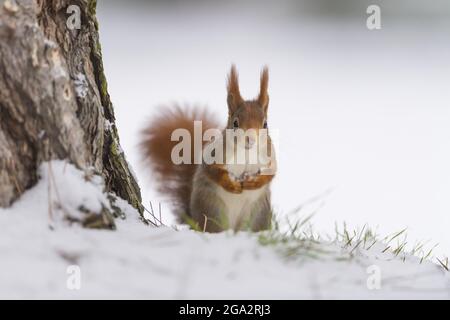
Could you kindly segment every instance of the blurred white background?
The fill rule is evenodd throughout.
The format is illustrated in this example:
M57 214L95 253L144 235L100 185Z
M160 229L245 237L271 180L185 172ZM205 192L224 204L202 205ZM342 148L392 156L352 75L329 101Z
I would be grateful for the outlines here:
M98 14L106 74L115 109L122 146L139 179L145 203L163 201L153 188L148 169L141 164L138 146L140 130L161 105L173 102L207 105L225 122L227 116L225 81L231 63L236 63L240 73L242 96L252 99L257 93L260 68L266 63L270 68L270 85L269 127L280 130L279 171L273 185L273 201L276 212L285 213L332 188L331 192L297 214L306 215L320 207L312 221L319 232L333 232L336 223L346 222L350 228L362 227L366 223L384 234L399 231L407 226L410 241L431 239L430 244L439 243L436 254L450 254L450 12L450 3L446 1L382 1L334 0L274 1L109 1L99 1ZM381 5L382 30L369 31L366 27L366 9L369 4ZM163 220L169 224L173 222L169 207L163 202Z

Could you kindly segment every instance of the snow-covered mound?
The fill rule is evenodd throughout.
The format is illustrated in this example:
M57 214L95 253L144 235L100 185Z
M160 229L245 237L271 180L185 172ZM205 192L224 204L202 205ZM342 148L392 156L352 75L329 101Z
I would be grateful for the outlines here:
M191 298L216 299L265 298L270 299L363 298L431 298L450 299L450 279L443 268L429 261L420 262L420 258L388 250L380 243L345 242L337 240L323 241L296 238L281 241L271 233L253 234L244 232L238 233L205 234L188 230L177 231L166 227L155 228L143 224L138 218L138 213L123 201L117 202L127 214L127 220L116 219L117 231L90 230L55 219L62 209L55 206L49 209L49 184L48 163L41 167L42 178L37 186L30 190L9 209L0 209L0 298L92 298L187 299ZM64 204L64 211L74 212L81 204L94 212L107 203L99 178L85 179L85 175L70 165L60 161L54 161L51 166L53 175L52 186L58 190L58 201Z

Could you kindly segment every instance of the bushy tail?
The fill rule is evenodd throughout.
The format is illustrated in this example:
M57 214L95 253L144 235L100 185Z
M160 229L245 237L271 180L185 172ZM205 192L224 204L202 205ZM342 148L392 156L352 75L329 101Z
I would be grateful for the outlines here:
M174 213L180 218L184 215L190 215L189 210L189 206L193 178L196 168L196 164L174 164L171 158L172 148L180 142L171 140L171 135L174 130L180 128L187 129L191 135L191 159L193 159L193 153L194 121L202 121L202 133L209 128L220 128L209 112L204 109L194 108L183 108L176 105L170 108L161 108L162 112L154 118L152 118L142 132L140 148L145 161L150 166L152 175L157 185L157 189L162 195L167 196L174 206Z

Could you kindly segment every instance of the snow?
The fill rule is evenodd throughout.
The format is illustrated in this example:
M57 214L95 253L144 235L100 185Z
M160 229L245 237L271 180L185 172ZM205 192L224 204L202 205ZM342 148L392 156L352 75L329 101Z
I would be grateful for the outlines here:
M333 232L335 222L346 222L353 227L364 225L378 226L384 235L408 227L408 233L417 240L427 239L440 244L436 249L442 257L450 255L450 165L450 116L448 83L450 79L449 1L433 5L429 2L384 2L382 8L382 30L367 31L365 3L339 9L337 5L324 14L317 14L323 1L284 1L256 1L199 2L184 1L170 2L139 2L99 1L97 10L105 69L109 92L114 103L121 145L140 179L144 202L162 202L164 221L172 220L170 208L157 192L150 170L142 164L139 146L139 133L149 118L174 101L184 104L205 105L224 123L227 115L225 84L230 65L235 62L239 71L242 96L252 98L258 91L260 68L267 63L270 70L269 93L269 126L272 133L279 128L277 147L278 172L272 184L273 205L277 212L285 212L330 188L334 190L314 218L316 228L328 233Z
M75 89L77 97L81 98L85 98L88 92L88 84L85 75L81 73L77 73L75 76L74 82L75 86Z
M106 131L110 131L112 129L113 125L108 119L105 119L105 121L104 126Z
M105 69L111 96L114 103L121 143L128 160L136 170L141 181L149 173L139 160L138 137L145 120L158 111L157 106L171 101L207 105L224 120L226 116L225 74L233 61L240 70L241 91L246 98L256 93L260 68L267 63L270 68L270 125L272 132L280 127L280 138L277 144L279 172L272 185L275 209L283 213L303 203L302 214L320 211L314 218L315 226L328 232L334 228L335 221L346 221L350 225L379 225L383 233L409 226L410 235L439 242L444 255L450 250L449 221L450 196L449 141L449 80L448 10L432 21L391 18L387 14L380 32L368 32L357 7L343 20L319 18L308 13L298 16L284 3L245 6L235 1L217 7L150 4L143 6L104 1L97 4ZM190 298L222 299L255 298L363 298L450 299L449 274L436 264L402 252L396 256L380 242L371 247L326 240L299 245L294 239L287 244L261 245L261 234L239 233L203 234L182 228L150 227L139 221L137 212L121 199L114 203L127 213L127 220L116 219L117 231L87 230L66 221L82 219L81 205L89 211L96 212L108 204L101 179L89 172L84 173L61 160L41 165L40 183L25 193L10 209L0 209L0 298L135 298L139 299ZM141 184L145 202L161 203L152 185ZM84 98L88 89L83 73L74 78L77 97ZM73 270L80 270L80 288L72 291ZM418 16L417 6L398 7L407 16ZM170 224L172 216L163 202L163 222ZM54 76L67 76L55 62ZM106 121L105 130L113 125Z
M31 191L24 194L20 201L15 202L11 208L7 209L0 209L0 212L8 214L7 218L12 214L15 216L27 216L34 212L45 213L49 225L57 224L64 221L71 220L79 220L83 218L83 211L87 211L95 213L101 211L102 207L110 209L110 205L106 196L103 192L103 183L102 178L94 174L90 168L84 172L79 170L72 165L65 161L59 160L42 163L39 169L40 181Z
M101 178L81 171L63 161L53 161L40 166L41 179L38 184L27 192L9 209L0 209L0 298L60 298L64 299L75 298L198 299L226 299L265 298L269 299L316 298L376 298L427 298L450 299L450 279L444 269L429 261L420 264L418 257L382 253L384 246L377 244L367 250L362 247L345 247L343 243L325 240L318 243L307 243L297 254L287 255L285 251L296 247L296 243L263 246L258 239L263 234L237 233L204 234L188 230L177 231L168 227L149 227L138 220L138 213L122 199L115 203L127 213L127 220L116 219L117 230L88 230L55 218L67 212L75 215L80 204L92 210L99 210L106 202ZM49 184L53 200L65 206L64 211L53 205L53 218L49 214L48 204ZM380 289L374 289L371 278L374 273L380 272ZM75 273L79 278L79 287L71 285Z

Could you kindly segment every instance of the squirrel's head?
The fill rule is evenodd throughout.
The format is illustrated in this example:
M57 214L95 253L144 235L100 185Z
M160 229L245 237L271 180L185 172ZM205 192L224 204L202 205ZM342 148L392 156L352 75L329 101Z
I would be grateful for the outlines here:
M241 97L239 88L238 75L235 65L232 65L228 76L227 87L228 121L227 126L228 129L244 129L242 130L254 129L257 133L259 129L267 129L267 113L269 101L268 91L268 68L264 67L261 73L260 80L260 91L256 99L250 100L245 100Z

